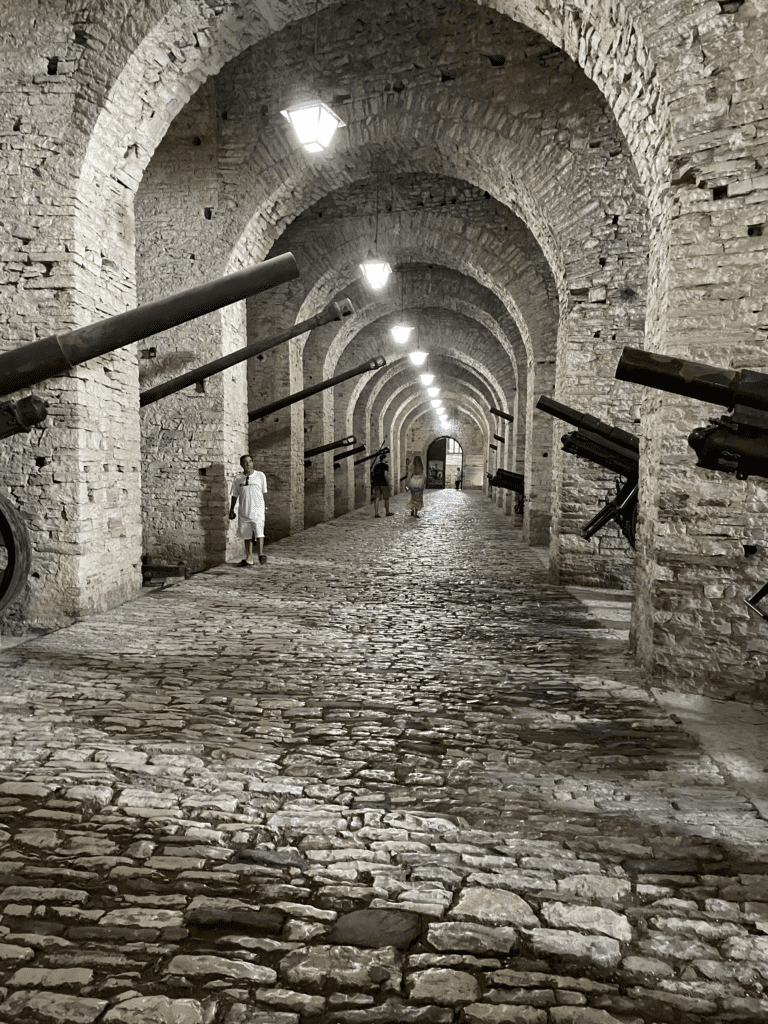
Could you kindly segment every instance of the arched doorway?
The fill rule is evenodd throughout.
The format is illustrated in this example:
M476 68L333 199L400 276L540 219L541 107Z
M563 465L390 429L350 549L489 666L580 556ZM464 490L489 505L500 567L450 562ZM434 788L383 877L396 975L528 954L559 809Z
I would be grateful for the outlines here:
M441 489L447 486L452 488L455 484L456 469L463 471L463 451L461 445L452 438L444 436L434 440L429 446L427 453L427 487L433 489Z

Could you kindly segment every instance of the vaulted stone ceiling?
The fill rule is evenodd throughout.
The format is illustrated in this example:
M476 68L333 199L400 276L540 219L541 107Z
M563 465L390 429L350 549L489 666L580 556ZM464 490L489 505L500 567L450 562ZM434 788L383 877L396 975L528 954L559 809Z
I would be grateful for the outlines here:
M309 345L303 369L308 380L326 377L374 354L399 355L387 332L403 311L418 324L419 344L441 361L442 386L508 410L517 390L524 422L530 366L554 362L558 328L578 296L597 286L612 294L643 292L648 241L645 209L627 144L599 90L557 44L504 14L472 3L417 4L367 2L317 7L309 16L283 26L267 18L265 5L211 4L219 34L194 37L211 64L236 43L223 28L236 14L241 49L201 85L169 126L147 169L137 197L138 252L160 219L167 236L189 238L190 208L203 207L209 220L195 228L189 245L215 247L223 270L238 250L262 257L292 250L302 271L302 291L293 290L282 315L299 322L333 298L349 294L358 313L322 351ZM279 110L310 95L321 96L347 122L326 154L310 156L298 146ZM385 293L375 294L360 283L359 263L373 247L397 269ZM402 363L374 388L402 407L417 387L414 368ZM193 59L187 48L171 48L155 58L159 77L170 63ZM173 193L173 203L142 200ZM129 159L141 163L139 144Z

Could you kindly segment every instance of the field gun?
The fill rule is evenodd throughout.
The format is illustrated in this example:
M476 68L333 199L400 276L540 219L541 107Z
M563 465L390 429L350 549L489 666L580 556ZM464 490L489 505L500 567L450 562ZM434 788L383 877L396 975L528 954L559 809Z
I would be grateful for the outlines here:
M604 467L617 474L616 493L579 532L584 539L589 539L611 520L615 521L630 545L634 550L636 537L639 465L639 439L630 432L611 425L589 414L580 412L545 396L540 396L536 407L577 427L575 431L563 435L561 439L563 451Z
M681 358L624 347L615 375L618 379L689 397L726 408L727 414L709 420L709 425L695 428L688 436L688 444L696 454L698 467L734 475L738 480L746 480L751 474L768 480L768 374L748 369L733 370L690 361ZM758 605L768 594L768 582L753 595L745 600L747 606L767 620L768 616Z

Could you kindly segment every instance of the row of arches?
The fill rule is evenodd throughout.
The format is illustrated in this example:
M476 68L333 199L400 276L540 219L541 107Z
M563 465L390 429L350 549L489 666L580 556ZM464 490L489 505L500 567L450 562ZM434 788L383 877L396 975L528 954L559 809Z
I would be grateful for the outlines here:
M369 452L389 438L402 462L408 432L430 415L415 375L386 339L391 322L407 314L455 411L456 437L486 458L495 433L503 434L503 468L525 473L527 496L523 529L530 544L548 544L554 574L567 582L634 584L638 589L633 630L638 657L649 671L710 679L736 661L746 681L762 678L736 591L756 570L735 557L766 503L759 483L700 482L683 449L690 409L615 381L615 364L624 345L690 353L718 364L740 359L762 364L764 253L746 229L762 219L766 197L759 183L763 132L753 97L765 93L763 4L677 0L660 10L652 3L527 0L421 5L254 0L154 0L128 5L112 0L79 14L62 0L35 14L7 0L3 43L10 56L4 103L15 128L3 194L6 288L14 300L0 316L3 347L97 319L283 252L295 253L302 278L164 335L155 361L125 350L46 387L59 438L46 439L46 467L31 467L22 442L11 442L5 487L34 524L37 571L21 615L49 626L81 616L135 593L142 549L199 554L203 563L226 556L229 542L216 505L227 471L247 445L256 446L276 483L274 506L287 533L306 525L302 450L349 432L363 438ZM535 409L541 393L558 397L642 436L639 554L628 552L614 532L581 547L576 526L612 484L607 475L562 456L558 426ZM275 334L342 296L353 301L355 317L288 342L259 361L138 415L138 391L189 366ZM286 132L279 110L310 86L339 108L347 124L331 150L310 161ZM386 368L247 428L247 410L383 354ZM354 507L358 486L350 463L339 486L327 471L311 515L318 521ZM358 261L373 243L396 269L389 291L373 295L360 283ZM714 506L733 502L724 543ZM501 426L491 407L513 417Z

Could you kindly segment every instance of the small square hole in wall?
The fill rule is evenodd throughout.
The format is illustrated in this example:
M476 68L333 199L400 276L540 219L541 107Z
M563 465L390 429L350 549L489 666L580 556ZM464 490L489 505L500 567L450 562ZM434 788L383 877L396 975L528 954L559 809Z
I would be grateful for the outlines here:
M750 226L749 224L747 232L749 237L756 237L763 235L764 224L755 224Z
M200 468L199 471L199 475L203 477L207 475L207 472L206 468Z
M717 186L712 189L713 200L721 200L727 198L728 191L726 186Z

